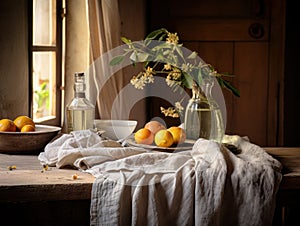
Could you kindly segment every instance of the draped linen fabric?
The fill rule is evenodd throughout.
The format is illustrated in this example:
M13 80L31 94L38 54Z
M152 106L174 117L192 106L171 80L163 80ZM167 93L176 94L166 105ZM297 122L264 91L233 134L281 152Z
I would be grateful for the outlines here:
M282 165L262 148L250 142L247 138L236 135L225 135L222 142L234 146L232 150L211 140L198 139L190 150L170 152L155 151L127 145L121 146L118 142L107 140L91 130L82 130L62 135L48 144L38 157L41 163L60 168L74 167L91 174L95 177L91 194L90 225L181 225L256 226L271 226L276 202L276 196L282 177Z
M118 0L87 0L87 13L90 38L90 46L91 64L87 72L88 78L87 84L88 90L87 96L96 106L96 117L104 119L116 118L119 119L124 119L128 116L122 114L121 110L127 107L121 103L125 102L120 100L115 108L119 109L114 111L115 115L112 115L112 106L116 97L123 94L119 94L124 82L122 70L121 70L113 74L113 68L108 64L110 63L101 56L106 54L113 49L121 45L121 22L119 12Z

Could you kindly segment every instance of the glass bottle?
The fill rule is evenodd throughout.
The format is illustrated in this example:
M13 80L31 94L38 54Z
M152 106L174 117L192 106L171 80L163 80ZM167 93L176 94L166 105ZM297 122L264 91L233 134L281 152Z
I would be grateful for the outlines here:
M85 93L86 88L85 79L85 74L83 73L75 73L74 80L75 78L74 85L74 97L70 103L66 108L67 126L67 132L69 133L73 131L80 130L93 129L94 125L95 111L95 106L86 98Z
M194 84L192 90L192 97L189 101L186 108L185 115L184 123L187 136L188 139L197 140L198 138L202 138L206 139L213 140L220 143L221 142L225 132L224 125L220 108L216 101L212 97L211 92L214 82L208 82L203 86L204 92L198 85Z

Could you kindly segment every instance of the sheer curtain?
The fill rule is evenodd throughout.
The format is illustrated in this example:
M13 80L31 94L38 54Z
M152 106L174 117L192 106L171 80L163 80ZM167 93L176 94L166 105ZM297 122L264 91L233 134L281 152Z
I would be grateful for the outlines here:
M116 71L109 65L109 59L108 52L121 45L121 22L119 12L118 0L87 0L87 10L88 24L90 36L90 46L91 64L87 72L88 78L87 84L89 88L88 97L92 102L96 104L96 117L104 119L114 118L121 119L127 119L129 113L123 113L130 111L124 102L120 92L124 84L122 70ZM114 103L116 97L120 98L120 102Z

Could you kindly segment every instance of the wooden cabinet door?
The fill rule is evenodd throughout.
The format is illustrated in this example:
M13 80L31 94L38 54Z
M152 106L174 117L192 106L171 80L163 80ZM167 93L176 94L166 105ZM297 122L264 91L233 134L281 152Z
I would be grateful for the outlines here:
M204 61L213 65L220 72L227 72L236 75L230 80L240 91L241 97L234 97L228 90L223 91L227 110L227 118L226 133L247 136L252 142L262 146L271 146L280 144L282 136L281 103L282 97L281 86L283 75L284 56L283 52L284 40L284 18L285 14L284 1L276 0L272 1L266 0L230 0L224 1L212 0L208 1L176 0L168 1L151 0L149 4L149 30L165 27L172 32L177 32L182 43L191 50L197 51L199 55ZM158 109L157 103L153 103L152 110Z

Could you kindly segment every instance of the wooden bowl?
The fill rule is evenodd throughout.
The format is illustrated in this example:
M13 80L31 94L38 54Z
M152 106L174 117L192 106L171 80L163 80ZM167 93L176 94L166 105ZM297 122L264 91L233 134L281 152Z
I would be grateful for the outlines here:
M0 153L9 154L38 154L43 151L45 146L61 131L61 127L42 125L36 125L36 131L32 132L0 132Z

